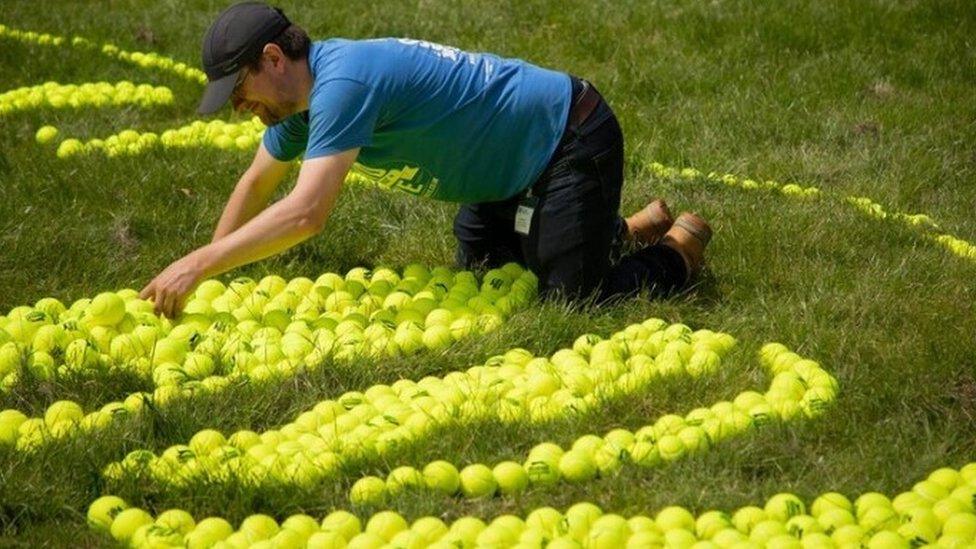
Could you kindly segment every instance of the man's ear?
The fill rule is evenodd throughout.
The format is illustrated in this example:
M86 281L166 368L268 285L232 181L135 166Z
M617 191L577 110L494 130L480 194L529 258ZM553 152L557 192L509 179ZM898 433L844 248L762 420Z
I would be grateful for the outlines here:
M271 69L278 71L283 71L286 57L280 47L273 43L269 43L264 46L262 53L262 57Z

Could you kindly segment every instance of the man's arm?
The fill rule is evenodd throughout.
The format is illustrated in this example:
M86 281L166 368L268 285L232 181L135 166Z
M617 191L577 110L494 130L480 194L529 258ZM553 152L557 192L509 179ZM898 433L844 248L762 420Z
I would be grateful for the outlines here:
M290 163L280 161L273 157L261 142L251 164L237 183L224 209L216 228L212 241L215 242L234 231L256 215L267 206L268 202L288 171Z
M265 209L234 231L215 241L194 251L170 265L142 290L140 297L153 300L156 312L172 317L182 309L184 299L203 279L212 277L244 264L250 263L281 252L318 233L326 222L336 201L346 174L360 151L356 149L303 162L295 188L285 197Z

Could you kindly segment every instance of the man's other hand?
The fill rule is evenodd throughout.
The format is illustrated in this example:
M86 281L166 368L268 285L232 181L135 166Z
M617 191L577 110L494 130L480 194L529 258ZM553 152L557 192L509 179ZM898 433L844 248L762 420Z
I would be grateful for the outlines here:
M190 294L200 282L202 274L199 264L192 253L171 264L153 279L140 293L139 297L153 301L156 314L162 314L173 319L183 308L186 296Z

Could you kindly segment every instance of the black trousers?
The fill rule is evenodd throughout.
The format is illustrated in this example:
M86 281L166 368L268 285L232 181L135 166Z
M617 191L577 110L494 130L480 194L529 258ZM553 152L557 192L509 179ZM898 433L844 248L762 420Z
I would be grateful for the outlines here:
M601 98L595 109L578 127L572 127L568 120L565 132L546 168L529 189L502 201L462 205L454 221L454 233L458 240L457 261L463 268L494 267L513 261L524 265L538 275L542 297L560 295L573 299L595 295L599 301L634 294L645 288L657 296L668 295L683 286L687 277L687 269L680 255L673 249L655 244L620 257L626 225L619 212L623 172L623 137L618 121L607 103ZM535 206L527 236L515 231L516 213L520 204ZM572 76L574 105L583 88L583 82Z

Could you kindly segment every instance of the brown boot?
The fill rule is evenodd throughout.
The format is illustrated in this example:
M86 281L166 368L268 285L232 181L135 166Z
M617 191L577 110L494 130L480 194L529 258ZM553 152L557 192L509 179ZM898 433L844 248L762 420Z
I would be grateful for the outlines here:
M628 236L642 245L649 245L657 243L672 226L673 220L667 205L663 199L655 199L643 208L626 219Z
M706 221L696 214L685 212L679 215L662 239L661 244L678 251L684 260L688 271L688 280L699 273L704 262L704 250L712 236L712 230Z

